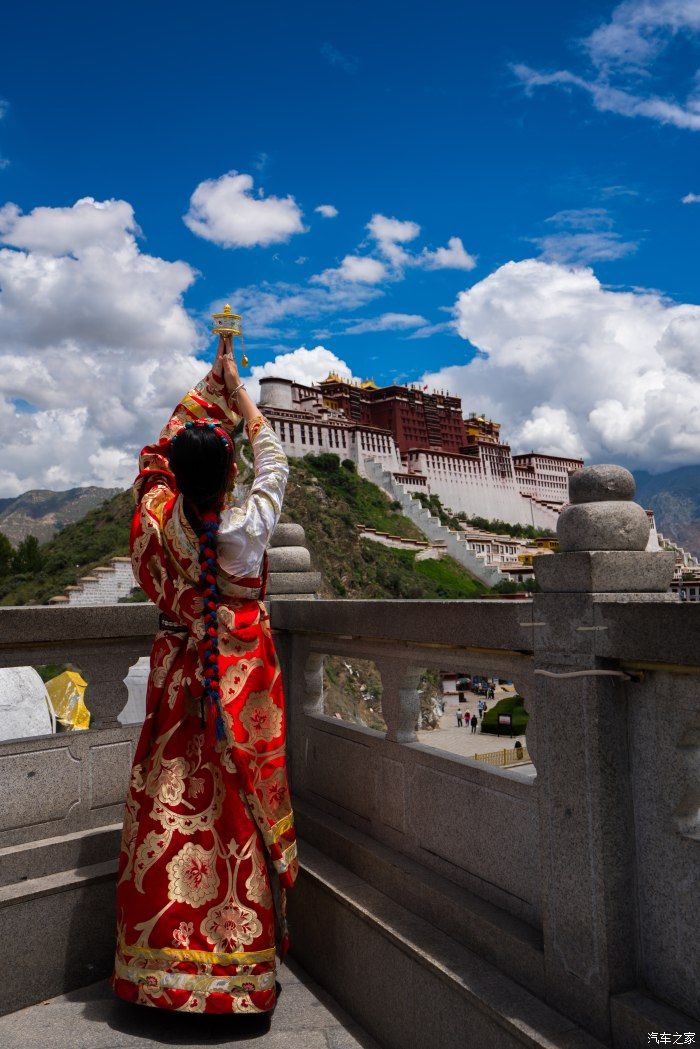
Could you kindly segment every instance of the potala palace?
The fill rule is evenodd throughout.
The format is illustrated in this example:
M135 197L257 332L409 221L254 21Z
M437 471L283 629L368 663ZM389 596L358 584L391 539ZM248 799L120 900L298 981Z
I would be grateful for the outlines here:
M500 425L479 415L462 416L461 398L442 392L430 392L411 386L378 387L372 380L357 383L331 373L326 380L313 387L275 376L260 380L260 405L276 431L288 456L299 457L311 452L332 452L355 462L358 472L375 480L378 467L406 492L435 494L451 512L554 530L559 512L568 500L568 475L583 466L583 460L532 451L527 454L513 455L509 446L500 440Z

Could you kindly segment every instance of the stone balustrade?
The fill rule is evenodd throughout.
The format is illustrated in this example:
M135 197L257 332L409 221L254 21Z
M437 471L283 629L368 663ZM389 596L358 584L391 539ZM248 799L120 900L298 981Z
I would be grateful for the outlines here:
M698 844L700 837L700 608L679 604L667 591L673 572L673 553L645 551L649 519L631 499L634 481L626 471L606 466L580 471L559 525L560 553L535 559L541 591L528 602L332 602L273 607L272 618L287 684L290 759L299 825L307 850L300 890L290 897L292 936L304 964L387 1046L406 1046L419 1026L426 1044L461 1045L466 1030L479 1031L478 1045L548 1045L543 1032L566 1020L553 1045L630 1047L646 1044L648 1030L691 1031L699 1009ZM419 675L424 667L512 679L530 714L526 740L536 768L535 779L432 749L416 741ZM323 714L323 658L328 655L373 659L382 678L383 733ZM484 965L499 987L500 1007L483 981ZM349 943L371 972L343 961ZM501 1011L494 1027L484 1020L492 1007ZM431 1010L421 1012L415 1002L428 999Z
M560 521L561 552L535 560L542 592L529 601L316 601L296 592L294 601L271 599L271 613L287 694L290 769L300 836L301 877L289 900L292 947L304 964L383 1045L397 1049L413 1044L463 1045L468 1031L474 1045L504 1049L523 1045L584 1049L605 1045L626 1049L646 1043L647 1030L691 1031L699 1006L698 843L700 836L700 606L679 603L667 593L674 554L646 551L627 476L588 468ZM122 803L137 726L118 726L127 668L149 648L157 613L150 604L108 607L0 609L0 664L12 666L71 660L85 673L94 729L0 744L0 774L5 802L0 818L0 902L8 957L22 959L0 989L0 1012L104 976L111 962L113 880ZM444 753L416 741L420 675L427 668L512 679L530 714L526 740L537 777ZM324 714L324 657L373 659L382 678L383 733ZM305 551L278 567L289 567L289 595L292 573L308 576ZM54 948L47 959L43 931L51 923ZM293 546L291 530L278 541Z

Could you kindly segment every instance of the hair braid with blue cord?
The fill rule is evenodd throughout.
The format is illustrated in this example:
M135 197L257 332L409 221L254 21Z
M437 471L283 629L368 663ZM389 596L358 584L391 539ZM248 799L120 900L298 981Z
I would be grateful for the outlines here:
M204 654L203 663L204 688L200 703L202 724L205 724L204 703L215 712L215 732L217 741L223 741L226 737L221 701L221 692L219 672L218 614L219 592L216 575L217 561L217 541L223 497L233 458L233 439L215 422L206 418L186 422L181 430L172 436L170 443L172 447L183 432L199 427L205 427L214 432L227 447L227 467L223 490L218 490L209 497L216 500L214 508L202 512L195 502L183 494L185 500L201 524L199 536L199 587L203 603L202 611L204 624Z

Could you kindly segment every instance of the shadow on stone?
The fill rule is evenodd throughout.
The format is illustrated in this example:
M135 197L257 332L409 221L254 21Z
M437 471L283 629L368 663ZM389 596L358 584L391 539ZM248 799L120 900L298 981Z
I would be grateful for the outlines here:
M83 1017L127 1037L138 1038L138 1044L185 1046L214 1046L249 1041L265 1037L269 1033L273 1014L239 1015L211 1015L189 1014L128 1003L114 996L107 981L72 992L68 997L75 1002L81 1002Z

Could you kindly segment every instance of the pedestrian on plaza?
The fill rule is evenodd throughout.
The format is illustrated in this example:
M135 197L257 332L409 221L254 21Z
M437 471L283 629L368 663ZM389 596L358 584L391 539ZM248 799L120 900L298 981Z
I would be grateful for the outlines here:
M469 727L470 722L470 718L471 716L469 711L467 710L464 715L464 723L465 727Z
M462 727L463 723L463 716L461 710L458 709L456 713L457 721L457 725L458 727Z
M474 714L471 718L471 730L472 734L476 733L478 722L477 716Z

